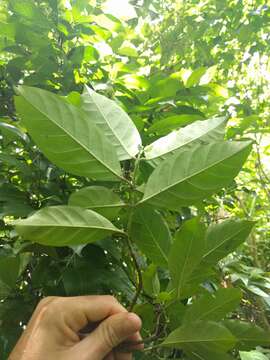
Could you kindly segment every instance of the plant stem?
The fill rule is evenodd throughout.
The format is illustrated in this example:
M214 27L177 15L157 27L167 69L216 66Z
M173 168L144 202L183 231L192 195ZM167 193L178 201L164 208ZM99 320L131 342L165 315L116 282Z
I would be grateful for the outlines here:
M133 209L131 209L129 216L127 228L127 234L126 239L128 248L134 264L135 270L136 268L138 282L137 283L136 292L133 298L128 310L132 311L137 302L138 299L143 289L143 283L142 274L138 261L137 257L133 248L133 245L130 238L131 226L132 221Z
M128 219L127 227L127 231L126 238L127 244L135 269L137 273L137 280L136 292L133 298L128 310L132 311L137 302L138 299L143 290L143 283L142 274L138 260L135 252L133 246L130 236L131 232L132 218L134 211L135 201L133 192L135 188L136 179L136 175L138 168L140 160L140 158L143 152L143 149L141 149L135 161L134 169L131 181L129 181L131 194L130 192L130 204L131 208Z
M135 161L133 173L132 178L132 183L133 187L135 187L136 181L136 177L140 162L143 151L143 147L139 152L137 157Z

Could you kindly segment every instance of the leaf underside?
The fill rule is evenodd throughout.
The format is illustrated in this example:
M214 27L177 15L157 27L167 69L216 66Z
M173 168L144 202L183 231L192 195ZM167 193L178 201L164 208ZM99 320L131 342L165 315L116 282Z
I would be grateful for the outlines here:
M16 220L14 224L18 233L25 239L38 243L51 246L66 246L86 244L94 242L114 233L121 233L121 230L117 229L111 222L99 214L91 210L85 209L79 207L67 206L63 205L43 208L25 220Z
M145 202L157 207L168 208L172 210L179 210L181 206L189 206L200 201L221 189L229 184L239 172L251 149L251 144L248 140L247 142L229 142L213 143L206 145L199 145L195 146L191 149L178 153L163 161L153 172L150 176L146 184L144 196L140 203Z
M23 86L19 86L17 90L21 96L16 98L16 108L22 119L24 125L35 142L47 157L51 161L66 171L76 175L83 176L95 179L114 181L121 177L121 170L115 149L111 145L109 141L104 137L102 131L93 123L87 119L87 115L78 108L65 101L58 96L44 90Z

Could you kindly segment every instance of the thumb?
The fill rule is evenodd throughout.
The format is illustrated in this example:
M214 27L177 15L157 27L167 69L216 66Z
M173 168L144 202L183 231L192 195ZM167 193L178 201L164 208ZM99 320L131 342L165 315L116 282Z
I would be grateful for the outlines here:
M141 328L141 319L134 313L123 312L111 316L106 319L86 338L78 344L80 348L78 353L84 354L88 354L88 357L85 359L98 360L102 360L108 354L117 346L123 342L127 339L132 335L138 332Z

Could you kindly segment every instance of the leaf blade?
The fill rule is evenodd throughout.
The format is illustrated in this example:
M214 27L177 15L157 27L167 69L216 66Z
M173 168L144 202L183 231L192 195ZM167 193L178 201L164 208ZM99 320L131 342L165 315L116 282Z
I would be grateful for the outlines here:
M26 86L18 86L18 92L21 96L16 99L16 109L23 118L23 122L31 136L47 157L51 161L63 169L76 175L89 177L103 180L114 181L121 176L121 170L116 153L102 133L95 125L90 123L83 112L78 108L70 104L57 96L47 91Z
M168 267L168 255L171 244L171 235L167 224L163 218L158 212L154 210L149 207L139 207L134 213L132 220L131 233L131 237L141 250L144 253L157 265Z
M146 160L150 160L157 166L161 161L165 159L176 151L184 148L189 147L196 142L200 141L204 142L215 141L223 139L225 130L226 121L226 117L220 117L201 121L197 121L185 127L185 128L174 131L167 135L157 140L151 144L145 147L144 151Z
M241 300L241 290L234 288L229 288L225 289L221 288L214 294L206 294L194 302L187 310L185 314L184 321L186 323L200 320L201 321L218 321L223 319L226 315L228 313L234 310L239 304Z
M251 149L251 142L247 141L245 142L231 142L213 143L206 145L196 145L191 149L178 153L163 161L153 172L150 176L146 184L144 196L140 203L148 203L155 206L162 207L166 207L172 210L179 210L180 206L188 206L202 200L217 191L228 185L239 172Z
M183 292L184 294L185 286L189 278L193 272L199 264L203 255L205 245L204 240L205 230L202 224L200 224L198 218L193 219L185 222L181 229L177 233L169 255L169 268L173 284L176 290L176 294L177 298L181 298Z
M91 210L84 209L77 207L63 205L57 206L47 207L38 211L27 219L14 221L14 224L17 231L23 238L41 244L49 246L67 246L91 243L101 239L113 233L122 233L122 231L118 229L107 219Z
M179 349L183 349L189 351L197 351L199 354L203 349L203 353L208 350L214 352L226 352L231 349L234 345L236 341L234 337L225 327L218 323L210 322L198 321L191 324L186 324L175 330L168 336L162 344L162 346L170 347L174 347Z
M139 151L141 144L141 139L138 130L126 112L123 110L113 101L97 93L88 87L86 85L82 98L82 107L83 109L89 117L89 119L102 129L110 142L115 148L117 152L119 160L124 160L134 158Z
M91 209L109 219L114 219L120 210L125 204L116 193L112 191L112 190L102 186L90 186L81 189L75 192L70 196L69 201L69 205L73 206L77 206L88 209Z
M265 330L254 324L242 321L237 320L226 320L222 322L230 331L235 337L237 341L236 347L240 350L251 350L258 346L263 346L268 347L270 344L270 330Z
M243 243L251 231L254 225L254 222L246 220L234 220L230 219L217 224L213 224L208 228L206 236L206 251L203 257L203 263L209 266L214 265L220 260L230 253L234 251L241 243Z

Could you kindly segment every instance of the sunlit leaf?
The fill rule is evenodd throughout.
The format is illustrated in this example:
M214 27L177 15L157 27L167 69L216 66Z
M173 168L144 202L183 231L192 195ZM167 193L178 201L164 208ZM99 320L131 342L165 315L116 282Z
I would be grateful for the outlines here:
M169 133L170 131L175 130L190 124L195 121L203 119L204 117L197 114L178 114L180 115L176 115L170 116L156 122L148 128L148 132L151 133L156 133L160 135L165 135Z

